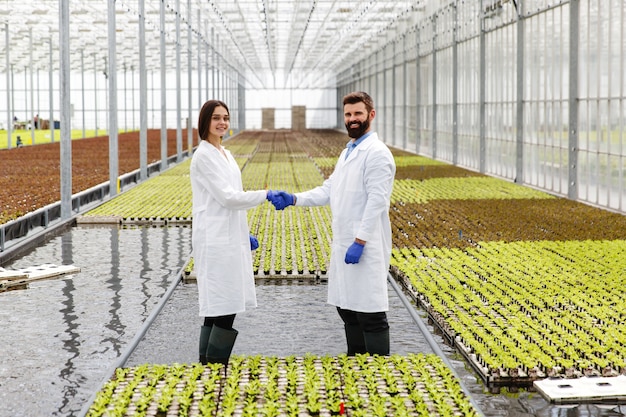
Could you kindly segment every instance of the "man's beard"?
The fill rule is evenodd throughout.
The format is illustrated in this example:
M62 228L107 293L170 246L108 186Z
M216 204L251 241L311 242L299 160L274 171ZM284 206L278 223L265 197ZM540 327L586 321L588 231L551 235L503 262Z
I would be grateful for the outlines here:
M355 122L345 124L348 134L349 137L356 139L360 138L368 129L370 125L370 122L369 117L364 121L362 122L358 121L355 123L358 123L358 127L354 128L348 127Z

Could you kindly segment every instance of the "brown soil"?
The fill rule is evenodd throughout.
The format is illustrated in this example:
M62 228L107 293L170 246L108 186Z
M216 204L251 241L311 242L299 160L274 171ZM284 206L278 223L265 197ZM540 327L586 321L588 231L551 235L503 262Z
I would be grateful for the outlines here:
M607 240L626 239L626 216L563 198L553 199L516 199L504 200L496 199L474 200L434 200L425 204L413 204L393 205L390 211L394 247L438 247L459 248L474 246L477 242L498 241L510 242L517 241L560 240Z
M52 203L60 201L60 142L52 143L0 151L2 174L0 178L0 225ZM109 136L97 137L72 141L72 193L74 194L105 182L109 181ZM119 176L140 168L139 153L139 131L118 134ZM160 130L148 130L148 164L161 160L160 147ZM176 155L176 130L168 130L168 156ZM186 149L187 131L183 130L183 149ZM194 130L194 144L198 141Z

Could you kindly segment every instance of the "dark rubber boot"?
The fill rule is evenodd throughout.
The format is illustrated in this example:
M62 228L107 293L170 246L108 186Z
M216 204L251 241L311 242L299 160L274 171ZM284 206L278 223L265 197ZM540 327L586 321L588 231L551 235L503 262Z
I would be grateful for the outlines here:
M238 334L238 331L234 329L229 330L218 327L214 325L210 335L206 355L208 363L218 363L227 364Z
M389 332L388 328L382 331L373 333L371 332L364 332L364 337L365 341L366 349L369 354L389 355L390 349Z
M200 336L199 343L199 362L204 365L208 364L207 363L207 359L206 354L210 337L212 326L201 326Z
M359 325L344 324L347 343L347 356L353 356L356 354L361 354L366 353L366 347L365 342L364 335Z

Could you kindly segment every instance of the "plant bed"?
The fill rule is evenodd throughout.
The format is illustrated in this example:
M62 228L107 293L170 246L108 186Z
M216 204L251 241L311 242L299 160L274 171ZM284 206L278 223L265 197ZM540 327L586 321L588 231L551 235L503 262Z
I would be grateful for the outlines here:
M413 290L412 295L473 365L487 384L528 385L534 380L548 376L569 378L580 376L626 374L626 311L619 300L623 299L624 277L626 241L587 241L490 242L468 250L431 248L394 250L393 260L394 270Z
M233 356L225 369L223 365L180 364L168 365L148 365L118 369L115 375L98 393L87 414L91 417L110 415L180 416L218 415L223 416L333 416L338 415L361 416L477 416L476 411L462 391L459 383L439 357L434 355L412 354L405 356L370 356L366 354L353 357L342 355L336 357L307 355L303 357Z

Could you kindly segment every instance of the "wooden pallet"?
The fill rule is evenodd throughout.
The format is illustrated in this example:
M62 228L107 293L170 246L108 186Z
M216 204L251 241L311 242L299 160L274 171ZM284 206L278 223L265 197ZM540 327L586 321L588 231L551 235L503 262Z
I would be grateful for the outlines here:
M22 289L27 289L31 282L47 279L56 278L61 276L80 272L80 268L72 265L65 265L43 264L36 266L12 270L8 269L0 268L0 292Z

